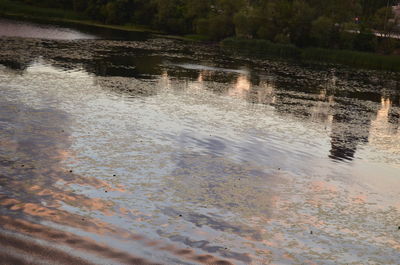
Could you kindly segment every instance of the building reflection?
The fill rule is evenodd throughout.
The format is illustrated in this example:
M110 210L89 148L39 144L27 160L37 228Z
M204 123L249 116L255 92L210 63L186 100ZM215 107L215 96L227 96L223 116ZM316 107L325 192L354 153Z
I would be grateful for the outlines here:
M331 110L335 102L334 100L334 96L328 94L327 89L321 89L316 103L311 109L311 117L312 121L320 122L326 125L327 126L332 124L333 118L332 112Z
M239 75L226 94L233 97L240 98L252 103L267 104L267 105L276 103L275 87L273 83L266 78L260 78L260 76L254 75L248 74L250 75Z
M370 143L376 148L378 148L388 152L397 152L400 148L399 119L399 114L396 110L393 105L393 100L387 97L382 97L380 109L378 111L375 119L372 121L370 133Z
M382 98L381 107L374 115L375 110L363 104L351 103L354 100L378 102L381 96L379 91L352 91L337 89L338 84L342 84L343 80L339 79L334 71L328 72L324 83L320 81L303 82L295 79L280 78L279 73L268 73L268 77L252 71L228 71L222 68L191 69L181 68L163 64L163 58L159 56L150 56L146 54L142 56L131 57L123 59L117 56L105 59L110 61L99 60L89 63L83 67L96 74L94 78L96 84L107 90L119 93L127 93L131 96L151 96L157 94L159 88L166 89L179 89L183 83L175 80L185 80L186 89L193 91L208 91L220 95L224 95L245 100L251 103L271 105L277 114L284 116L288 115L322 124L327 129L331 130L330 137L331 147L329 151L329 157L334 160L353 160L358 147L369 142L371 137L375 143L380 138L396 134L399 129L399 114L397 109L393 107L400 104L399 96L386 95ZM150 82L138 85L138 79L132 77L142 78L145 76L156 76L157 84ZM4 64L13 69L26 69L26 64Z
M372 115L370 111L365 105L341 102L333 105L335 94L339 98L340 92L336 89L338 79L333 70L328 76L326 84L326 90L331 94L328 98L328 102L330 102L330 108L332 113L330 125L331 125L331 131L330 135L331 141L331 148L329 152L329 157L335 161L350 161L354 159L358 146L362 144L368 143L369 134L369 130L371 123Z
M399 114L392 106L393 100L397 103L397 98L390 96L383 98L380 109L356 102L356 100L377 102L380 96L379 92L368 92L345 91L337 88L338 84L344 83L336 75L334 71L328 72L325 83L318 84L314 82L306 83L296 83L296 80L281 80L273 74L266 76L250 71L243 73L222 71L206 69L187 69L165 68L162 72L158 81L158 86L164 89L178 89L182 83L174 80L185 80L185 89L195 93L208 91L217 94L245 100L250 103L271 105L277 114L284 116L288 115L318 123L330 132L330 148L328 156L335 161L350 161L354 159L358 148L369 142L372 136L375 142L379 135L384 131L392 134L398 132ZM386 125L382 124L383 119Z
M335 161L350 161L355 158L356 152L360 145L366 144L370 141L375 142L376 140L386 136L388 138L398 133L400 116L396 109L393 108L393 100L397 102L397 98L393 96L382 97L381 106L375 114L375 108L367 105L355 103L347 103L342 101L343 92L336 89L338 79L333 71L327 76L327 80L325 86L319 90L317 97L312 97L312 92L301 95L294 91L288 91L286 83L283 90L268 78L261 78L257 75L238 75L235 81L227 92L229 96L240 98L252 103L260 103L274 106L276 112L282 115L293 115L299 117L308 119L314 122L317 122L330 129L330 138L331 146L328 156ZM368 92L366 93L351 94L351 98L359 98L367 100L372 96L372 101L377 101L377 93ZM336 102L335 95L338 94L339 102ZM392 146L398 146L394 143L391 143ZM280 96L284 93L284 97Z
M251 88L251 84L247 76L243 75L239 75L233 87L228 91L228 95L231 96L246 99Z

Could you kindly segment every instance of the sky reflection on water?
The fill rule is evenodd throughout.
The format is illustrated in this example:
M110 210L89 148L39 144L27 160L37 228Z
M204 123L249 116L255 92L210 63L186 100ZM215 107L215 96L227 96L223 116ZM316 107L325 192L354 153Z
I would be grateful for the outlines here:
M0 18L0 37L10 37L33 38L51 39L62 40L67 40L90 39L96 39L97 37L93 35L83 33L79 31L74 30L67 28L45 25L35 24L23 22L16 22L15 20L11 20Z
M174 264L341 264L370 262L395 265L400 258L400 235L398 231L400 186L399 103L399 92L389 86L384 89L374 89L375 83L367 84L331 70L306 69L296 65L273 63L261 70L252 65L233 59L225 63L200 60L195 55L179 54L176 50L161 53L161 40L138 42L84 41L77 43L30 41L19 42L12 39L1 39L6 50L1 54L0 79L0 177L0 238L10 238L9 231L32 238L52 243L53 252L67 248L79 250L75 255L99 264L99 257L107 264L161 263ZM43 56L37 59L34 47L30 54L24 53L27 45L40 48ZM65 264L74 264L76 256L65 257ZM11 60L13 52L19 54L18 60ZM183 45L172 42L167 47Z

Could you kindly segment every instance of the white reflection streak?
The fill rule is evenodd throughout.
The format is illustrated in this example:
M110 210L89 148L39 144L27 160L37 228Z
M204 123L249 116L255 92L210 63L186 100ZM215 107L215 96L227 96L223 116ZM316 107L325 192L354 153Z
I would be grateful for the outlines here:
M370 143L376 147L378 147L388 151L398 152L400 149L400 134L398 134L398 130L394 131L392 129L392 125L389 121L389 112L392 106L392 102L390 99L382 97L381 100L381 107L377 113L376 119L372 121L371 125L370 134Z
M198 77L196 81L192 81L190 80L186 82L186 90L191 93L194 94L195 94L199 92L205 93L204 81L206 74L207 76L207 71L200 71Z
M228 95L231 96L241 98L246 98L251 87L251 84L247 76L245 75L239 75L233 88L229 90Z
M272 104L276 103L275 89L274 85L266 81L265 81L261 83L260 86L262 89L259 90L257 94L258 94L258 102L266 104Z
M327 92L325 89L321 89L319 94L318 97L318 101L315 106L311 109L311 116L313 121L319 121L323 122L327 125L331 125L333 120L333 116L334 115L330 114L330 109L331 107L334 103L334 98L331 94L331 96L327 96Z
M161 87L165 89L170 90L171 88L171 81L167 71L164 71L161 76L160 81Z
M386 99L382 97L381 100L381 107L379 111L377 113L376 118L372 123L372 127L371 131L375 133L375 135L379 135L383 136L387 134L389 131L389 125L388 116L392 103L390 99Z
M195 92L204 90L204 77L205 71L200 71L198 76L197 81L193 82L189 82L188 87L189 90Z

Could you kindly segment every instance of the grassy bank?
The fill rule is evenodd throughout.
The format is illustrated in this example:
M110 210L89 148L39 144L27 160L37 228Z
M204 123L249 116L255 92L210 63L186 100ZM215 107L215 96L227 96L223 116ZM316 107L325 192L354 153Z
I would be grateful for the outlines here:
M302 50L302 60L314 61L325 62L329 63L340 64L361 68L379 70L385 70L389 71L400 72L400 56L396 55L384 55L372 53L354 51L346 50L333 50L317 48L309 48Z
M307 48L303 49L290 45L272 43L272 42L264 40L248 40L244 39L228 38L221 42L222 46L232 48L250 54L269 57L281 57L306 61L318 62L347 65L353 67L369 69L382 70L400 72L400 56L394 55L383 55L372 53L344 50L338 50L318 48Z
M317 62L347 65L353 67L400 72L400 56L393 55L389 56L371 53L343 50L337 50L317 48L311 48L301 49L289 44L278 44L263 40L254 40L231 38L221 41L222 46L233 48L237 51L259 56L287 58L292 59ZM51 8L37 7L10 0L0 0L0 16L19 19L20 18L49 22L84 25L105 28L127 31L146 32L160 34L161 37L192 41L207 41L208 39L200 35L193 35L179 36L167 35L162 32L156 31L146 27L134 25L109 25L90 20L86 15L68 10L64 10Z
M271 57L297 58L301 58L301 49L298 48L292 45L286 44L276 44L266 40L252 40L232 38L228 38L221 41L222 46L227 47L238 49L245 52L254 54L258 54Z

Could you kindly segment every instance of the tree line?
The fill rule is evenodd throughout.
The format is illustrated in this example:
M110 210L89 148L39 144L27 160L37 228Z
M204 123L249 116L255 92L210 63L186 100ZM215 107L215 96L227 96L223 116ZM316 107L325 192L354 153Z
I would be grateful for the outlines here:
M240 38L269 40L276 43L293 44L299 47L314 46L330 48L353 49L367 51L374 51L380 48L377 37L371 32L378 31L385 36L392 34L397 28L397 21L391 7L388 8L388 0L242 0L19 0L32 5L69 9L85 14L90 18L108 24L129 24L144 25L170 33L177 34L196 34L204 36L211 40L220 40L232 36ZM391 41L383 42L383 46L387 45ZM389 1L391 6L396 1Z

